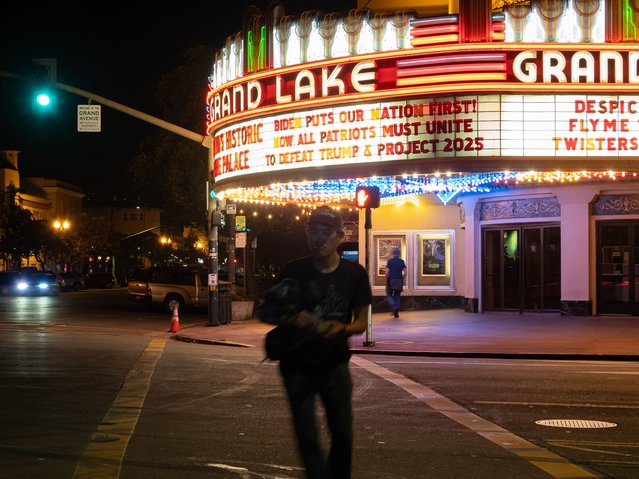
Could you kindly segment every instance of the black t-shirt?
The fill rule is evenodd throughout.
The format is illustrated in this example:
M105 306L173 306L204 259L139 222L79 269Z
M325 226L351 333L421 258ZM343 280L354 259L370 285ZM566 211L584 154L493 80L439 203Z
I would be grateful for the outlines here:
M310 310L319 318L325 320L336 320L349 324L353 321L353 309L369 305L372 300L371 288L366 271L360 264L341 259L337 268L329 273L322 273L316 270L313 264L313 260L310 256L289 262L278 275L277 282L290 277L300 284L302 309ZM350 357L346 334L329 339L314 337L292 354L281 361L283 368L290 367L315 368L347 361Z

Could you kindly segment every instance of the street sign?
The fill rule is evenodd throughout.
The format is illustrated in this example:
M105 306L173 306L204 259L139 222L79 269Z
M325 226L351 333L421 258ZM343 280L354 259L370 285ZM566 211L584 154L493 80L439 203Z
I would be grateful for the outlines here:
M227 214L234 215L236 214L236 204L227 204L226 207Z
M245 232L237 232L236 235L236 243L235 241L236 248L244 248L246 247L247 239L247 233Z
M77 105L77 132L101 132L101 105Z
M237 215L239 216L236 216L236 231L246 231L246 216L241 215Z

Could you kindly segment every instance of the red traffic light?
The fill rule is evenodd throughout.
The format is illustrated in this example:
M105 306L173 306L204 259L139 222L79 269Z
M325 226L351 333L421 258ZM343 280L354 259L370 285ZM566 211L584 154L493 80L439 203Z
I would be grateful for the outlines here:
M355 203L358 208L376 208L380 206L380 193L379 188L372 186L360 186L356 188L355 195Z

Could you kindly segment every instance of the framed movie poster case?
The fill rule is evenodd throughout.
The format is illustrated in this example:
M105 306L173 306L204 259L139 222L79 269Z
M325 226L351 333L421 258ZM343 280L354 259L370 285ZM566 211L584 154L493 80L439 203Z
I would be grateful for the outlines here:
M386 271L386 263L392 256L392 250L396 247L400 249L402 258L405 258L406 250L406 235L390 235L375 235L373 239L373 248L374 268L373 285L378 286L386 286L386 279L385 275Z
M453 245L453 231L436 231L434 232L423 232L416 235L418 263L417 286L423 286L452 287L452 267Z

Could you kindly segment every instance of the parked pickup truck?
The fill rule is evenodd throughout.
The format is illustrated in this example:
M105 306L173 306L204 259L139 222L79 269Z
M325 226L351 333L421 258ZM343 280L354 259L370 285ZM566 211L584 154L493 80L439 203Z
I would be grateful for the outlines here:
M158 266L145 269L139 269L134 272L128 282L128 299L143 302L150 308L159 306L164 311L171 312L176 305L181 309L185 307L206 307L208 303L208 269L196 266L187 266L173 265L171 266Z

